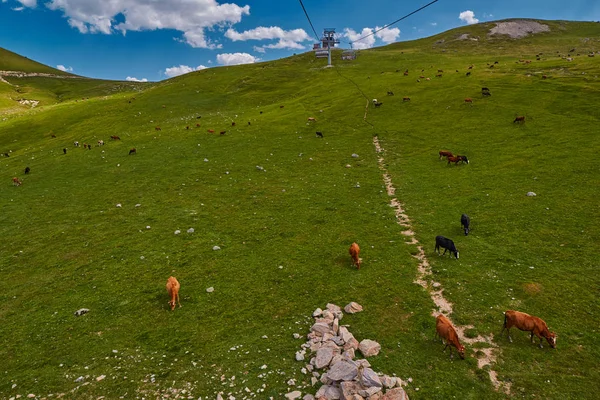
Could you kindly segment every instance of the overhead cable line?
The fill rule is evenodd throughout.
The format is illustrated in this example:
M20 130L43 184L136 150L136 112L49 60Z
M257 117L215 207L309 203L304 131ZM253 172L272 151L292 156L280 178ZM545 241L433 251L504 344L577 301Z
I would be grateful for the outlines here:
M320 40L318 35L307 12L302 0L299 0L303 10L310 25L314 33L318 43Z
M358 39L351 42L348 42L351 44L362 40L377 33L378 32L389 27L393 25L426 8L440 0L434 0L429 3L410 13L385 26L374 31Z

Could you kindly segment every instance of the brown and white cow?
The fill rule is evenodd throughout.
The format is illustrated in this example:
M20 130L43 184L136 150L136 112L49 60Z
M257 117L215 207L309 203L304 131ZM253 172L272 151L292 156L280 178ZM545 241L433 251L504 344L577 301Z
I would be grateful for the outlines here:
M557 335L553 332L549 332L546 322L539 318L522 312L511 310L507 310L504 315L505 315L503 328L501 334L503 333L505 329L507 330L509 341L512 342L512 338L510 336L510 328L517 327L519 330L531 332L530 338L532 343L534 335L540 339L539 347L543 349L542 340L544 337L552 348L556 348Z
M179 294L180 284L176 278L172 276L170 276L167 281L166 286L166 288L170 297L169 304L171 306L171 310L174 310L176 303L176 299L179 304L179 308L181 306L179 298Z
M517 116L513 122L513 123L518 122L523 122L524 124L525 120L525 116Z
M360 250L359 245L355 242L350 246L349 250L353 263L353 265L356 265L357 269L360 269L360 261L359 254Z
M461 359L464 359L465 352L465 348L460 342L457 334L455 329L449 319L444 316L445 315L439 314L436 319L436 336L442 337L442 342L446 341L445 342L445 346L443 352L450 345L450 356L452 359L452 347L455 347Z
M12 180L14 186L20 186L22 183L22 181L17 177L13 177Z

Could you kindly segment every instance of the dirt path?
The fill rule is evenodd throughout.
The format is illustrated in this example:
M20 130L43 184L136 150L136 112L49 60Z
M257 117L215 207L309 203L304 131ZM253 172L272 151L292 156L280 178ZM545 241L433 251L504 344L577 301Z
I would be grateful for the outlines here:
M410 219L403 209L402 205L395 196L396 189L393 185L391 177L385 166L385 161L383 155L384 151L379 142L378 137L374 136L373 141L378 158L378 165L383 174L383 178L387 193L392 199L389 204L395 211L397 222L403 229L402 234L406 236L406 243L417 246L418 252L415 256L419 261L417 276L414 282L423 287L430 295L436 307L432 311L432 315L436 316L442 313L449 318L453 311L453 306L443 295L444 290L440 283L431 280L431 269L423 248L419 243L415 236ZM478 369L490 365L488 372L491 381L496 391L503 390L505 394L510 394L510 383L499 381L496 373L492 368L496 362L499 350L493 342L493 334L471 338L464 335L466 331L474 326L459 326L453 323L462 342L469 345L482 344L477 350Z

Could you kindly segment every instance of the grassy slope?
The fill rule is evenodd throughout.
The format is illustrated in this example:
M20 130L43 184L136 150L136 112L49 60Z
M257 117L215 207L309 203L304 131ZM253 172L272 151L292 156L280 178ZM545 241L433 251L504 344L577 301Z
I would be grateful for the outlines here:
M600 234L593 218L599 211L593 195L600 176L592 152L599 142L591 128L597 123L597 58L580 57L568 64L550 53L568 51L580 37L598 36L595 24L562 24L569 28L560 36L546 34L520 41L447 42L431 47L443 36L362 52L356 62L338 62L337 69L326 69L309 54L268 63L206 70L169 80L135 95L118 94L36 110L0 122L0 151L12 150L11 158L1 158L5 187L0 193L0 270L6 278L0 285L0 334L7 344L0 352L5 363L0 385L1 395L69 392L81 374L94 383L77 389L78 396L134 396L190 386L194 395L212 396L221 389L242 398L243 388L267 388L257 397L282 396L289 378L306 381L293 357L301 342L291 339L292 332L306 333L313 308L358 301L367 311L344 319L358 339L373 338L382 344L382 354L371 361L376 370L415 380L409 389L410 398L499 398L472 357L463 362L450 362L433 341L432 302L415 283L414 247L405 245L385 192L371 138L378 133L393 180L432 262L436 280L442 283L455 307L454 318L481 333L499 332L504 309L517 308L543 317L560 336L556 352L529 346L525 334L514 332L515 344L498 338L502 353L497 369L519 397L591 398L599 378L596 368L598 331L586 322L598 316L597 281L592 249ZM431 238L438 233L454 238L462 254L459 261L434 256ZM171 273L182 282L182 308L169 313L164 282ZM454 167L437 160L437 151L443 148L470 155L471 165ZM364 268L352 271L346 249L354 239L361 245ZM362 122L366 100L347 78L352 79L368 97L385 101L382 109L369 109L368 125ZM462 211L472 215L473 233L461 238L458 220ZM108 145L86 151L70 147L73 141L93 143L103 138ZM526 67L514 59L542 52L548 55ZM480 86L491 87L492 98L479 98ZM22 176L23 187L10 188L11 176ZM93 311L77 319L71 313L84 306ZM515 114L528 116L525 125L511 124ZM205 129L228 130L225 136L208 135ZM421 68L432 81L415 82ZM463 71L474 63L473 77L466 78ZM326 134L323 140L314 139L315 128ZM462 104L465 96L474 98L473 107ZM30 176L21 175L25 164L33 168ZM316 125L306 125L308 115L318 118ZM446 70L442 79L433 77L438 68ZM112 133L121 136L121 142L108 142ZM530 189L539 194L535 199L523 196ZM138 148L137 156L127 156L130 147ZM103 373L108 377L100 383L92 379ZM485 67L496 59L500 64L492 70ZM411 96L411 103L403 103L400 94ZM410 69L409 78L394 71Z

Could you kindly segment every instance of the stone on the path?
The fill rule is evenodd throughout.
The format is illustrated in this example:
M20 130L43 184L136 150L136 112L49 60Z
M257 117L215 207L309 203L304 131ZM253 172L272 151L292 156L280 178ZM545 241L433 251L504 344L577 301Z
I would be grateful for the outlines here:
M327 374L330 379L336 381L350 381L354 379L358 373L358 369L356 365L351 361L341 359L343 360L333 364Z
M368 339L365 339L359 343L359 349L364 356L367 357L374 356L378 354L381 348L380 344L372 340Z
M359 304L355 302L352 302L350 303L344 307L344 311L349 314L352 314L363 311L363 307Z

